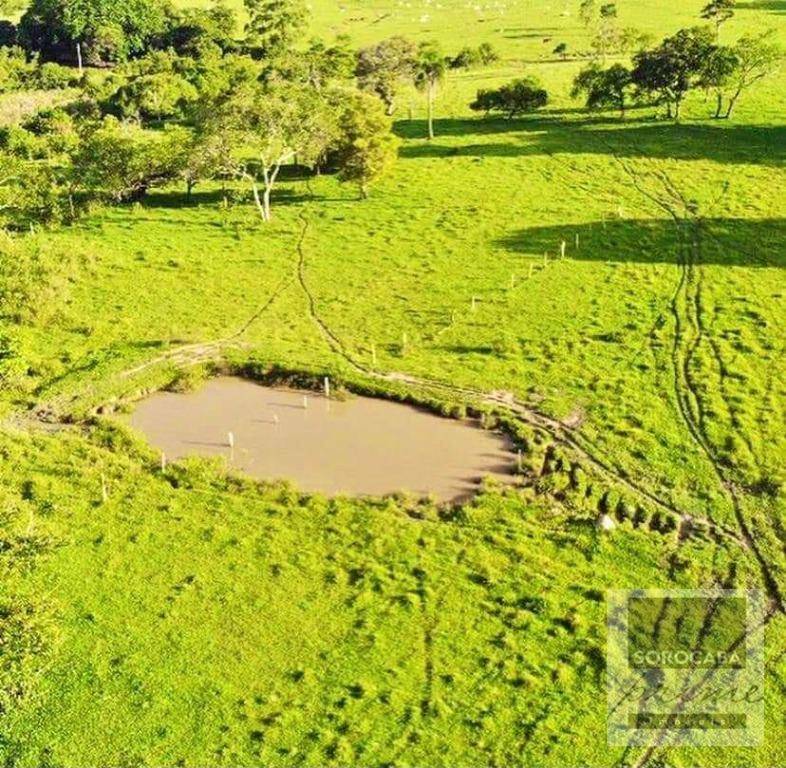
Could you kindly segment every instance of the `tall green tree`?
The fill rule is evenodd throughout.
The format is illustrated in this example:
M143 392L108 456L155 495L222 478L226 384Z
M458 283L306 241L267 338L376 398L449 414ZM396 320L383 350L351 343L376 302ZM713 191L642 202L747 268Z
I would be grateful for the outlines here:
M287 52L304 32L307 21L307 13L303 0L243 0L248 17L246 28L246 44L256 58L275 58Z
M349 90L344 92L339 120L339 133L336 141L335 160L339 169L339 180L357 184L361 197L368 197L370 186L387 172L395 162L400 141L392 132L392 120L386 113L382 102L370 94Z
M701 86L715 93L716 98L716 107L714 118L719 120L723 115L723 108L724 92L737 71L740 63L736 52L731 46L716 46L704 62Z
M722 117L726 119L730 118L735 107L742 94L758 82L772 74L780 67L784 59L784 51L782 47L777 41L773 29L759 34L745 35L731 48L736 58L736 66L727 80L729 91L726 109Z
M271 220L271 196L282 168L296 159L302 164L313 167L321 160L337 135L337 110L322 93L313 88L299 84L273 83L265 87L255 83L238 89L215 104L210 111L204 113L204 120L199 128L205 140L215 146L224 146L223 170L249 183L257 209L265 222Z
M732 18L734 16L736 7L736 0L712 0L701 10L701 17L714 23L716 40L719 38L720 30L721 25Z
M426 93L427 103L427 113L428 139L434 139L434 107L439 86L444 80L447 68L445 57L436 42L425 42L419 46L414 69L414 80L416 87Z
M364 90L375 94L385 103L387 115L393 115L396 107L396 101L401 84L406 80L411 80L414 74L417 57L417 48L414 43L401 36L389 38L369 47L359 50L355 72L359 87Z
M634 65L631 75L633 82L641 92L655 96L660 103L665 103L670 117L679 120L682 104L686 94L693 88L700 87L703 82L705 62L714 50L714 40L711 30L706 27L695 27L678 31L675 35L668 37L656 48L640 52L634 58Z

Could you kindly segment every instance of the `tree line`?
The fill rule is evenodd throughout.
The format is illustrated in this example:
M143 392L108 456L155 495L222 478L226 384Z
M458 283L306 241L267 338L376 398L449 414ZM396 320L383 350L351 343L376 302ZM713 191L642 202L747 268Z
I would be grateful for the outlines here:
M684 99L692 91L702 91L714 95L714 119L729 119L743 93L756 83L775 71L783 60L783 52L772 31L744 35L733 44L720 44L720 31L723 24L733 17L736 0L712 0L701 10L701 18L711 22L713 26L696 26L680 30L653 47L644 46L633 55L630 67L620 62L606 67L604 57L597 58L580 72L574 80L572 92L573 98L583 96L589 109L617 109L622 116L631 105L654 104L665 107L667 118L679 120ZM583 0L582 10L590 14L595 7L594 0Z
M428 110L427 136L434 136L434 107L438 89L447 71L491 64L499 57L488 42L447 57L433 41L417 45L402 37L393 37L356 52L342 36L330 44L320 40L304 41L307 17L303 0L245 0L247 23L241 36L237 16L219 0L206 8L179 9L160 0L33 0L17 26L5 22L0 58L0 91L44 87L78 88L78 97L66 105L40 110L20 124L0 130L1 163L6 171L0 178L0 218L16 226L73 218L92 200L137 201L154 188L181 180L189 196L197 185L212 178L245 182L262 219L271 219L272 194L285 165L292 164L315 171L336 173L341 181L356 184L362 198L395 161L399 141L392 131L392 119L401 88L412 84L424 93Z

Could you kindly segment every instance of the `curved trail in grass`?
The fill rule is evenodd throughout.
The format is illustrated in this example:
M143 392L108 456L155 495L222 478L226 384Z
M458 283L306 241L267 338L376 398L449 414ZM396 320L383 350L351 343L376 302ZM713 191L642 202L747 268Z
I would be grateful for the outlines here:
M122 378L127 378L162 363L169 362L176 364L191 365L197 364L213 357L221 348L234 343L269 309L280 295L292 284L293 280L285 277L264 303L233 333L221 339L205 342L189 344L177 348L150 360L134 368L123 371L118 375Z

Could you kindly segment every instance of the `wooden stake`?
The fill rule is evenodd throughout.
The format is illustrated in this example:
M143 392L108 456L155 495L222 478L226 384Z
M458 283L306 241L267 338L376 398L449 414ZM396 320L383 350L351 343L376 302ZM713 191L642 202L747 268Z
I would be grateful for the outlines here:
M579 233L576 233L575 238L575 245L577 251L579 249L580 239Z
M476 311L476 298L477 297L473 296L471 302L471 311L474 312Z
M278 426L280 422L279 418L277 414L273 414L273 423L277 426Z
M324 380L324 389L325 397L330 400L330 382L329 377L325 377Z
M563 260L565 258L566 250L566 243L564 240L561 242L560 249L560 256Z
M228 434L228 446L233 449L235 445L235 441L233 432L230 431Z
M161 470L162 472L166 470L167 464L167 459L166 454L162 452L161 454L161 458L160 462Z
M308 407L308 399L307 395L304 395L303 398L303 409L307 409Z
M530 264L529 269L529 273L528 278L531 279L532 279L534 267L534 264Z

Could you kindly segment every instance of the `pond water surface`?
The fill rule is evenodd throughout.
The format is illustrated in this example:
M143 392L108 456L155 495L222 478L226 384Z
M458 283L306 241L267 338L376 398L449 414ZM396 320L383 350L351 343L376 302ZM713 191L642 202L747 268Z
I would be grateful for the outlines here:
M313 393L266 387L241 378L224 377L211 380L198 391L185 394L159 392L141 402L130 417L130 423L171 460L191 455L225 456L236 469L261 479L290 479L300 490L330 494L382 495L400 491L434 496L441 501L460 501L472 496L483 476L494 476L509 483L516 463L511 443L502 435L481 429L476 423L440 417L414 407L380 399L356 397L341 402Z

